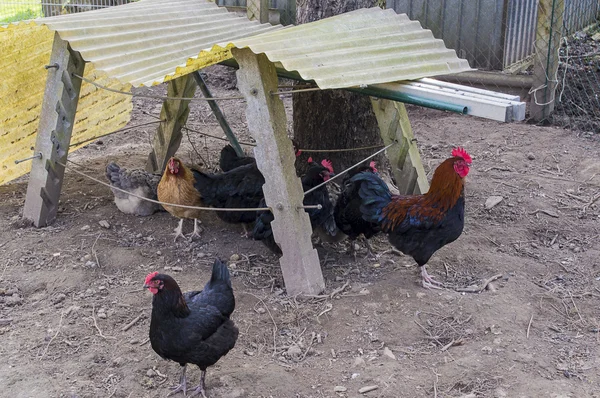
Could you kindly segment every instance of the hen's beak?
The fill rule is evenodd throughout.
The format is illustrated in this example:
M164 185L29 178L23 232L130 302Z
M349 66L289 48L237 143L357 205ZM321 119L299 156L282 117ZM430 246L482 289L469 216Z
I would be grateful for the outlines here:
M144 283L143 288L149 288L151 287L147 284L145 284Z

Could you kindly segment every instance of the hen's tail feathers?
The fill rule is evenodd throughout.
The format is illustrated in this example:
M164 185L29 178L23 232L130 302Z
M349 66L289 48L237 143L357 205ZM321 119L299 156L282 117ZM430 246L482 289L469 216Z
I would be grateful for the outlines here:
M369 172L361 172L351 178L351 181L360 184L359 193L361 200L361 206L360 208L363 218L367 221L375 223L379 223L382 218L382 211L391 201L392 195L385 182L376 174Z
M262 241L263 244L273 252L280 255L282 254L280 247L277 244L274 239L273 232L271 227L271 223L274 219L273 214L269 211L262 211L258 212L254 227L252 233L253 239ZM258 207L265 207L266 205L264 198L260 203Z
M106 170L106 176L109 181L110 181L111 185L116 185L114 186L120 187L120 172L121 168L116 163L112 162L107 165Z
M217 258L214 262L210 281L205 286L202 292L203 299L206 300L206 303L215 307L225 316L229 317L235 308L235 299L231 283L229 271L226 264Z
M213 265L211 279L209 283L211 284L220 281L226 282L229 287L231 286L230 274L227 265L222 262L221 260L217 258Z
M238 157L237 154L232 146L229 144L222 148L220 155L220 168L225 172L231 170L232 164Z

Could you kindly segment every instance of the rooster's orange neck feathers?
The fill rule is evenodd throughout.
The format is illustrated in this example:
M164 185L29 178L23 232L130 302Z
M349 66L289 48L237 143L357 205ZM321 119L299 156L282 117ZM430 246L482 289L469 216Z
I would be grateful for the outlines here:
M459 158L454 157L447 159L441 163L435 171L432 179L429 191L424 196L424 200L430 203L437 203L440 207L440 211L446 211L453 207L463 193L464 185L463 179L460 177L454 169L454 164Z

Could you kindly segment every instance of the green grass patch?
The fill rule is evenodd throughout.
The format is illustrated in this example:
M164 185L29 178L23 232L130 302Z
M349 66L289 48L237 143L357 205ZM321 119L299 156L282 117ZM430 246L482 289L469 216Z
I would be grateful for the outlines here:
M8 23L37 18L42 16L42 10L41 1L37 0L10 0L5 2L0 2L0 23Z

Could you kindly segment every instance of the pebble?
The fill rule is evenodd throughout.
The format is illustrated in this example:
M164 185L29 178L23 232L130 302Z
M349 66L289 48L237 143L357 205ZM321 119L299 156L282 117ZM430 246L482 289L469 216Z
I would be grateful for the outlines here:
M90 226L89 225L85 225L80 228L82 229L80 230L85 231L90 229Z
M335 386L334 388L334 392L343 392L347 391L347 388L343 386Z
M183 271L183 268L178 266L175 266L170 269L175 272L179 272Z
M85 265L89 267L96 267L96 263L92 261L87 261Z
M258 307L256 310L256 312L260 314L264 314L266 312L265 308L261 307Z
M358 391L360 394L364 394L368 392L373 391L378 389L378 386L376 385L372 385L370 386L365 386L359 389Z
M491 196L489 197L488 197L485 203L485 208L489 210L496 206L497 205L501 202L502 202L503 198L502 196Z
M528 154L527 152L527 159L530 160L535 160L536 158L535 154L533 152L529 152Z
M110 225L108 221L104 220L100 220L99 223L100 226L106 229L110 229Z
M353 364L354 367L363 366L366 364L364 359L361 357L356 357Z
M289 347L287 351L287 355L291 357L296 357L301 355L302 354L302 350L296 345L293 345Z
M161 254L162 256L162 252L159 250L155 253L160 256Z
M147 373L146 371L146 376L151 377L152 377L156 374L154 370L152 369L148 369Z
M417 292L416 295L417 298L422 298L426 297L426 294L422 292Z
M355 379L359 376L361 375L358 373L354 373L351 375L351 379Z
M238 254L234 254L230 256L230 261L238 261L240 260L240 256Z
M394 360L396 360L396 358L392 351L387 347L386 346L383 350L383 355L388 357Z

